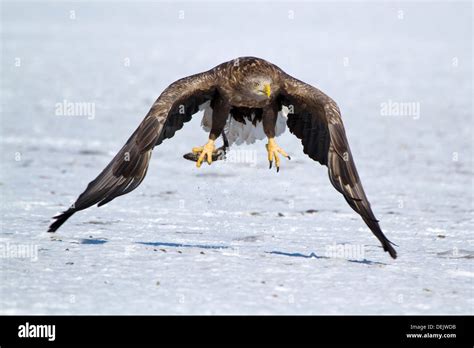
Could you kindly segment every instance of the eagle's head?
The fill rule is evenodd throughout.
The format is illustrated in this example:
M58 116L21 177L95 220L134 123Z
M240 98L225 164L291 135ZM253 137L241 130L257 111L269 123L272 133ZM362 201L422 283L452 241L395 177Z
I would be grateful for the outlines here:
M253 76L249 76L243 80L243 89L249 97L252 97L258 100L270 99L272 95L272 80L270 77L262 75L257 75Z
M230 82L233 92L237 94L240 99L247 101L250 105L253 101L260 105L265 104L271 100L278 92L279 83L276 81L279 76L272 64L262 59L254 57L239 57L225 64L231 64L231 68L232 82Z

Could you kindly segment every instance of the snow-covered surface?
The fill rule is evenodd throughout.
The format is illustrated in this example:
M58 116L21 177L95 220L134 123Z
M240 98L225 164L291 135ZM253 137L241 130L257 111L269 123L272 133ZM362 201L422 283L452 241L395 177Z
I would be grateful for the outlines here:
M100 3L16 2L2 2L1 151L1 203L0 314L89 314L93 313L192 314L406 314L473 313L473 261L472 6L470 2L439 3L313 2L292 3L142 2ZM157 96L171 81L212 67L224 61L243 55L259 56L277 64L292 75L323 89L339 103L361 179L386 235L398 245L399 259L393 260L380 248L377 240L329 183L326 169L306 157L298 140L286 131L278 142L292 157L291 161L283 160L280 174L269 170L263 141L238 147L236 156L248 156L246 161L219 162L199 169L181 157L194 146L205 144L207 136L200 127L201 114L155 150L147 177L137 190L101 208L94 207L73 217L54 235L45 233L51 216L67 207L104 167L142 119ZM56 116L56 104L64 101L94 103L94 116ZM383 116L383 102L419 102L419 116ZM327 254L333 245L364 251L362 256ZM20 247L31 247L31 258L16 258L13 253Z

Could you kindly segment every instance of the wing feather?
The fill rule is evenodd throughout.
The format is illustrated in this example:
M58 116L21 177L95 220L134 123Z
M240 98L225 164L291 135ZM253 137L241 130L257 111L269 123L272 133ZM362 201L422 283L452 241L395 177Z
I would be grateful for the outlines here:
M139 126L112 160L100 174L93 181L89 183L85 191L79 196L74 204L66 211L54 217L55 221L49 227L48 232L54 232L71 216L76 212L87 208L95 204L101 206L122 195L133 191L143 180L147 172L152 150L155 146L161 144L163 140L173 137L176 131L182 128L184 123L189 121L192 115L198 111L198 106L207 100L211 99L215 93L216 79L214 69L206 72L181 79L172 84L161 94Z
M289 108L287 125L291 133L301 139L304 153L314 160L328 167L328 173L330 181L337 191L341 193L352 209L358 213L381 243L385 251L389 252L392 258L396 258L396 252L391 243L384 235L372 210L361 183L349 146L338 106L332 99L319 90L286 74L282 74L283 86L281 93L281 103Z

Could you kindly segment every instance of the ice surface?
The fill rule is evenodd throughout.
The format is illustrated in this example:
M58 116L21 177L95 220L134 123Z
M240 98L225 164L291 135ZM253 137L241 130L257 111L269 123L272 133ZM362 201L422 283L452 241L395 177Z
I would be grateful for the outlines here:
M143 2L47 3L2 2L2 45L1 203L0 314L46 313L50 314L131 313L150 314L473 314L473 261L472 6L469 2L439 3L310 2L292 3ZM130 135L161 91L174 80L212 67L224 61L249 54L271 60L292 75L324 90L339 103L352 149L366 192L388 238L398 245L399 259L391 260L365 225L331 186L325 169L305 156L298 140L286 131L278 142L291 156L293 161L283 160L281 172L269 171L263 142L235 148L257 156L247 163L221 162L199 169L181 156L195 146L204 144L207 136L200 128L201 114L155 150L147 177L137 190L101 208L94 207L71 218L54 236L45 232L52 216L67 207L103 168ZM382 103L413 102L420 106L419 116L382 116ZM56 107L65 101L94 105L94 116L58 116ZM359 258L328 254L328 249L335 245L365 251ZM13 256L19 247L30 248L30 258Z

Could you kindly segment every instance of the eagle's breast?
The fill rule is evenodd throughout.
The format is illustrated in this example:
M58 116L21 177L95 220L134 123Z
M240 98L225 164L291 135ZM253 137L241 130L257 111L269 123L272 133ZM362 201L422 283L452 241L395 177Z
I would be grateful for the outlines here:
M266 136L263 128L262 117L262 112L261 108L255 107L242 107L234 106L228 116L224 130L230 145L234 144L239 145L244 143L247 144L251 144L258 140L266 139ZM207 102L199 106L199 110L203 110L204 114L201 123L202 128L207 132L210 132L212 127L212 118L213 110L211 106L211 102ZM275 126L275 137L283 134L286 128L286 124L289 110L286 106L282 106L282 109L278 112L277 119Z

